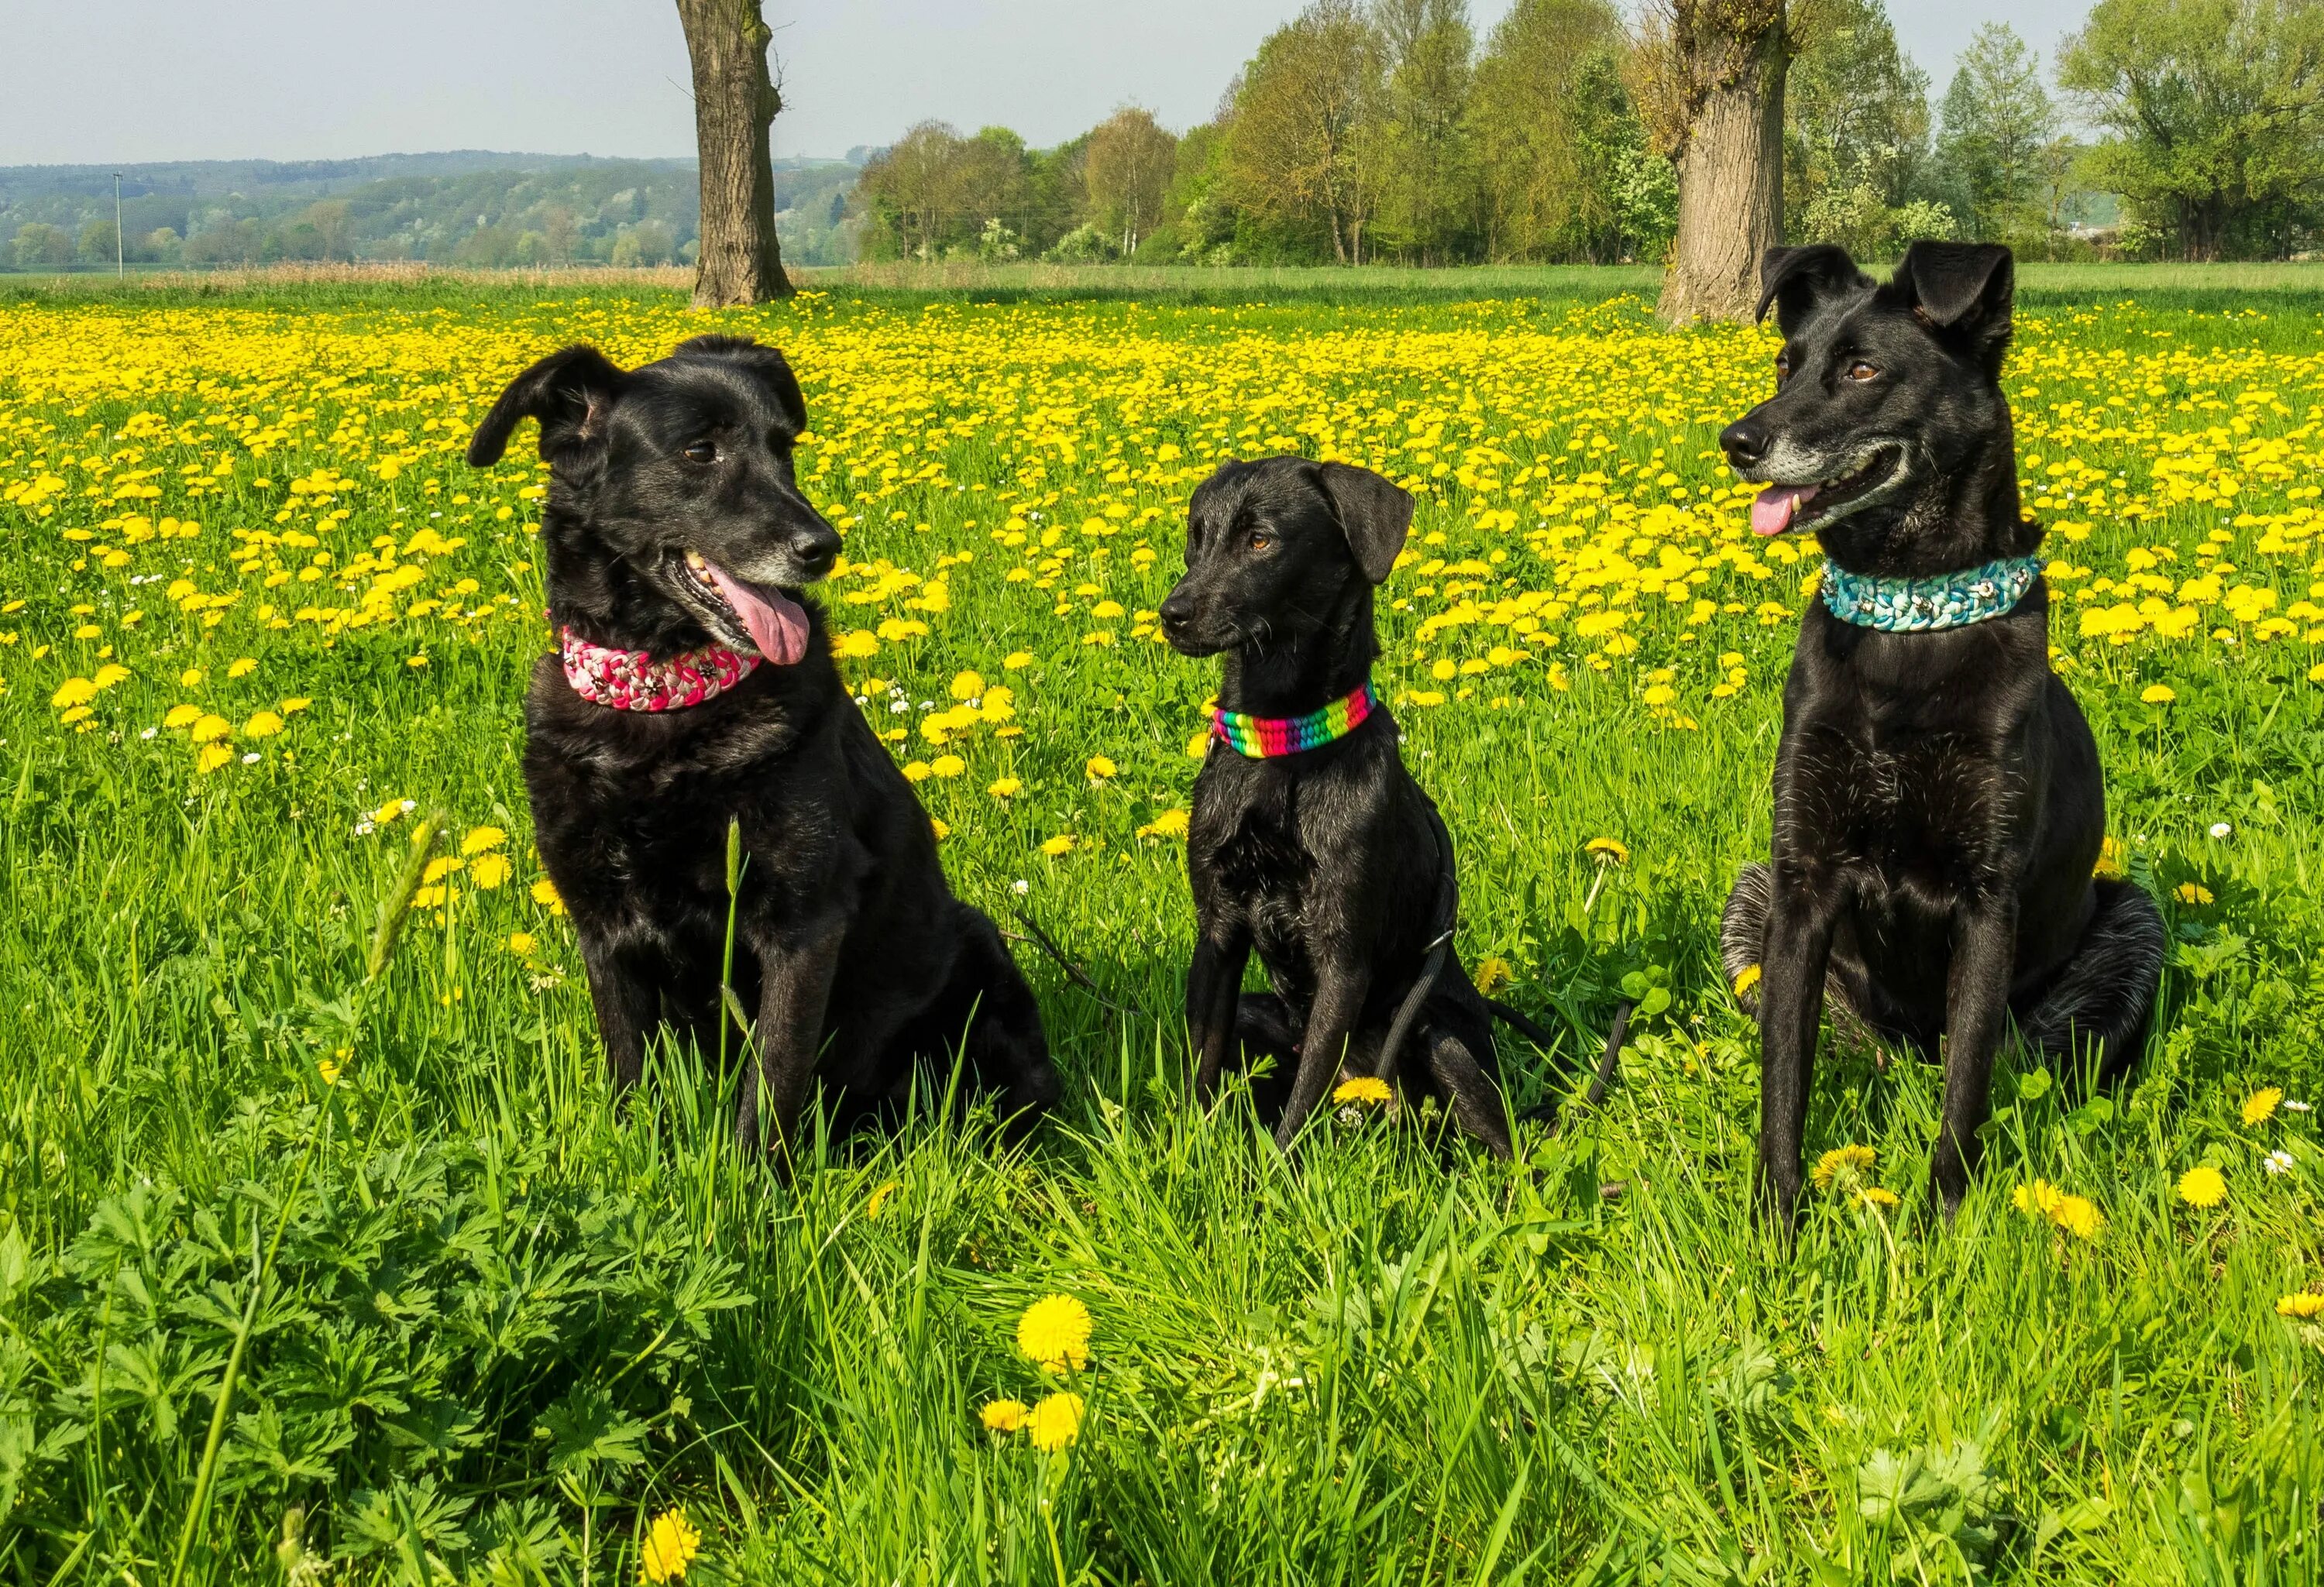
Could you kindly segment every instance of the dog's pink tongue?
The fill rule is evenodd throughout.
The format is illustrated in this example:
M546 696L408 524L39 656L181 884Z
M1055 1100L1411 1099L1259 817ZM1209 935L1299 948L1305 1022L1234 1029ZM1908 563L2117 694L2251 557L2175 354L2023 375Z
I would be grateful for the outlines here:
M752 586L727 574L715 564L706 564L722 594L737 612L763 659L782 667L797 663L806 653L808 637L808 623L803 608L774 588Z
M1769 485L1754 499L1750 511L1751 528L1756 536L1767 537L1782 534L1790 525L1797 508L1812 498L1820 488L1816 484L1803 485Z

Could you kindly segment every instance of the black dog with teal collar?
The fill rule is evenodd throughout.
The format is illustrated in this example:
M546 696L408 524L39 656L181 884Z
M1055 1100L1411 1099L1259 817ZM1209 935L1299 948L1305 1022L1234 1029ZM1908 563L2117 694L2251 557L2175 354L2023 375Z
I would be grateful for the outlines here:
M2047 584L2009 574L2037 551L2043 530L2021 513L2011 417L1998 380L2012 324L2013 260L2002 246L1916 243L1888 283L1876 285L1835 245L1770 251L1765 289L1784 337L1775 394L1722 433L1721 445L1739 475L1766 487L1752 508L1758 534L1813 531L1849 600L1810 603L1785 687L1769 863L1746 866L1724 910L1721 956L1762 1026L1762 1100L1757 1177L1763 1205L1783 1231L1793 1228L1802 1186L1803 1136L1820 1021L1828 998L1838 1016L1943 1059L1944 1089L1930 1188L1949 1218L1965 1194L1987 1118L1992 1063L2010 1031L2040 1058L2112 1075L2136 1058L2148 1029L2165 937L2154 902L2129 881L2096 879L2107 814L2097 747L2080 710L2050 666ZM1922 623L1911 591L1958 587L1940 619ZM1986 588L2023 591L2006 604Z

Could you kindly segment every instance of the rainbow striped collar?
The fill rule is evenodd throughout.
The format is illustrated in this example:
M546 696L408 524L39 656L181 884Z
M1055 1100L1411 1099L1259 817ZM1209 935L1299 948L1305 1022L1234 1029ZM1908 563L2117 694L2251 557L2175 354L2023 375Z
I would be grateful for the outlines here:
M1285 718L1262 717L1213 707L1210 734L1246 758L1273 758L1298 753L1342 739L1362 724L1377 706L1369 678L1350 694L1313 713Z

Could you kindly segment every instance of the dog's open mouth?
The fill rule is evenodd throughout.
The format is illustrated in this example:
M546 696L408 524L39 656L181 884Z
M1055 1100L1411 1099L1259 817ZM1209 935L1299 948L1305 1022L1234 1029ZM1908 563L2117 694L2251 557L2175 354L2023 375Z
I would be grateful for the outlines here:
M1754 499L1749 512L1753 534L1769 538L1812 525L1816 520L1829 517L1892 478L1904 455L1899 448L1885 447L1875 449L1862 466L1840 479L1805 484L1770 484Z
M795 664L805 655L808 641L808 623L805 609L774 586L752 584L731 575L690 549L684 553L685 575L700 592L710 609L733 621L767 660L782 667Z

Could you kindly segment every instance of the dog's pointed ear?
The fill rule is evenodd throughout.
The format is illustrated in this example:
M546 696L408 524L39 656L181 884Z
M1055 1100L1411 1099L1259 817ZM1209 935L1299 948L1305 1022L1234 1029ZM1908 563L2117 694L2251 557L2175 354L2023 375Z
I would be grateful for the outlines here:
M572 443L602 434L601 416L623 378L623 373L593 346L578 343L546 356L512 380L479 425L467 448L466 460L473 467L490 467L503 457L511 434L520 420L530 416L541 423L541 457L549 459Z
M1997 374L2000 355L2011 336L2014 301L2014 258L2006 245L1917 241L1908 246L1892 284L1914 310L1915 317L1936 331L1963 341Z
M706 334L681 342L673 351L672 357L697 356L724 358L743 365L767 381L792 421L795 429L805 430L807 423L803 394L788 360L780 350L744 336Z
M1843 247L1829 243L1798 247L1777 247L1767 250L1762 260L1763 293L1755 311L1754 319L1764 319L1771 305L1775 306L1779 326L1788 331L1817 296L1833 289L1871 285Z
M1410 494L1371 470L1335 462L1320 464L1321 480L1360 567L1371 583L1378 586L1388 576L1407 536L1415 504Z

